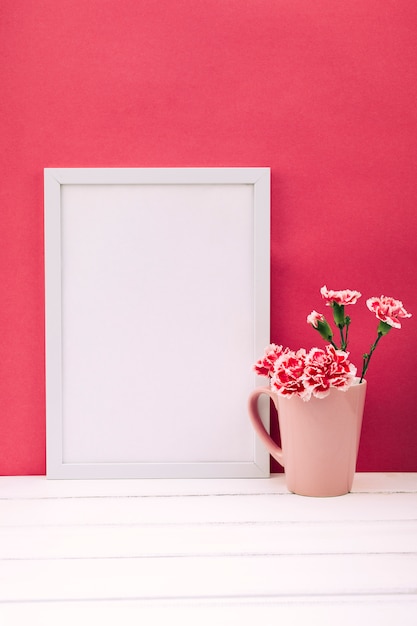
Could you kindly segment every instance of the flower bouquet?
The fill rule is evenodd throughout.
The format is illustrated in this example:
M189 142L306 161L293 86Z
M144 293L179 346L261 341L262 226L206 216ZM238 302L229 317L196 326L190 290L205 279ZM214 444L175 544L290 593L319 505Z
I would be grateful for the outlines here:
M351 319L345 313L345 307L356 303L361 296L360 292L348 290L333 291L324 286L320 292L327 306L331 307L338 336L337 341L326 317L314 310L308 315L307 321L327 343L324 348L315 347L309 350L302 348L295 351L273 343L266 347L263 357L255 363L254 368L259 375L268 377L269 385L254 390L249 399L249 415L253 426L262 442L273 457L284 467L288 489L296 494L312 496L333 496L348 493L352 485L356 464L367 384L365 378L372 356L381 339L393 328L401 328L401 321L411 316L400 301L383 296L369 298L366 303L369 310L378 318L377 337L367 353L363 354L362 373L357 377L357 368L349 360L348 344ZM272 440L259 414L258 399L263 394L268 395L275 404L281 436L281 448Z
M314 347L308 352L303 347L295 351L273 343L266 347L263 357L253 366L258 375L269 376L271 388L279 395L289 397L295 395L307 402L312 397L325 398L333 387L345 391L356 381L357 368L349 361L348 340L351 318L345 314L345 307L356 303L361 296L361 292L350 290L332 291L323 286L320 291L326 305L332 308L334 323L340 333L340 347L336 343L332 329L324 315L314 310L307 316L307 321L328 344L324 349ZM393 328L401 328L401 319L412 317L405 309L402 302L390 297L383 296L369 298L366 302L368 309L375 314L378 320L377 336L369 351L363 355L363 364L359 383L364 380L372 356L380 340Z

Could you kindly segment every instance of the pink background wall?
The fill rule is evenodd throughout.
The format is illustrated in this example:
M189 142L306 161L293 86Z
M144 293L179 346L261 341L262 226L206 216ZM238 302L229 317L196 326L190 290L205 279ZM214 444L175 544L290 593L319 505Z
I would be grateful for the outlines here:
M409 0L169 0L2 0L0 7L1 116L0 249L0 474L41 474L45 472L44 307L43 256L43 167L271 166L272 170L272 341L295 347L322 344L304 320L313 308L323 312L319 287L359 289L363 300L351 309L352 360L360 367L361 356L375 338L376 320L364 305L367 297L384 294L399 298L414 316L383 339L375 354L368 374L369 388L358 468L362 471L417 471L416 241L417 221L417 2Z

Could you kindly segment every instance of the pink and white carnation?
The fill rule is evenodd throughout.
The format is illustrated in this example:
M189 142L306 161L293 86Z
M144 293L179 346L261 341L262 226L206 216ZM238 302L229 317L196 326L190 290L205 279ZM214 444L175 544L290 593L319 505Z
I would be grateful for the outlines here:
M323 315L314 310L307 316L307 323L311 324L313 327L317 329L319 325L319 321L320 322L326 321Z
M257 374L261 376L272 376L274 365L277 359L282 353L288 349L284 349L282 345L277 345L271 342L265 349L263 357L256 362L254 366L254 369Z
M306 354L306 350L302 348L295 352L288 349L283 352L275 362L274 369L271 380L271 387L279 395L289 397L295 395L303 398L308 395L304 385L304 375Z
M360 292L352 290L342 290L336 291L332 290L328 290L326 286L324 286L319 290L324 300L326 300L326 305L331 307L332 301L341 306L344 305L355 304L362 294Z
M349 354L341 350L337 350L331 345L327 345L324 349L312 348L306 357L305 362L305 368L303 380L308 397L314 396L318 398L326 397L330 393L330 389L334 387L345 392L350 387L353 382L356 375L357 369L348 359Z
M402 302L390 297L382 296L379 298L375 297L369 298L366 302L368 309L376 314L376 318L394 328L401 328L401 324L400 319L412 317L405 309Z

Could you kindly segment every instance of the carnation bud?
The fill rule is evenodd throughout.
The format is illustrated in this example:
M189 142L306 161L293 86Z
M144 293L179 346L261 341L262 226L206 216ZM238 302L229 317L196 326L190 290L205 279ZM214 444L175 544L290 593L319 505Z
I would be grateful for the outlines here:
M327 321L323 318L322 320L317 320L317 329L323 339L327 341L332 342L331 341L333 337L333 333Z

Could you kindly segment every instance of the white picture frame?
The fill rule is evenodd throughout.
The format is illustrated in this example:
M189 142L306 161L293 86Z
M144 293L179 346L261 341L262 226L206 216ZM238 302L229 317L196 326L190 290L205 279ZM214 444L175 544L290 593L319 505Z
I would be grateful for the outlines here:
M247 397L255 385L266 383L252 371L252 366L269 342L270 304L270 169L265 167L245 168L45 168L44 173L45 209L45 257L47 478L240 478L269 476L269 455L256 437L247 415ZM262 418L269 429L269 402L261 406Z

